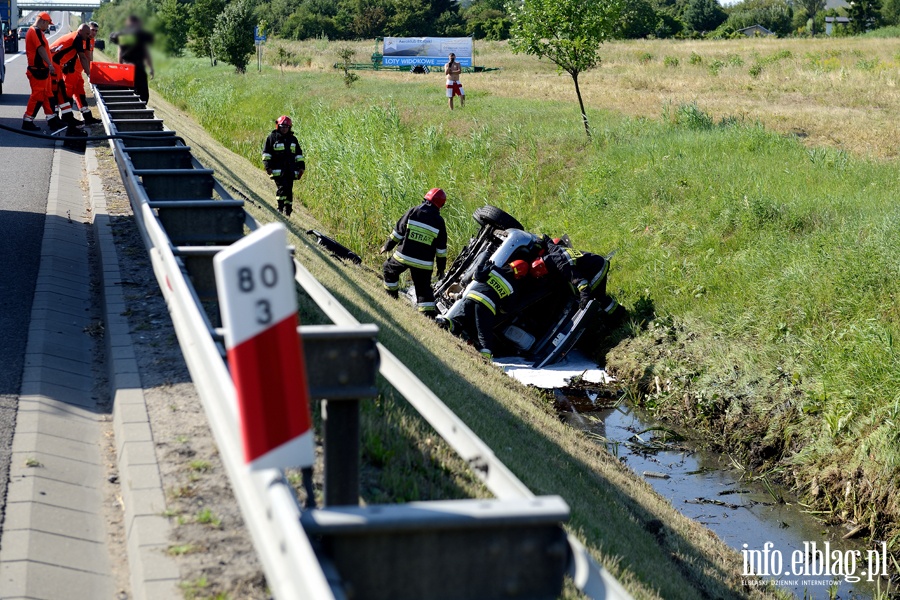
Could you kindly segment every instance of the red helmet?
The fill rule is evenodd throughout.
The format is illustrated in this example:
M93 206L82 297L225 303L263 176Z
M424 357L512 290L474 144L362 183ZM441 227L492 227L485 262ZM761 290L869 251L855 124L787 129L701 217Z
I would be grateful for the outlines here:
M543 259L539 257L531 263L531 272L534 277L539 278L546 276L548 272L546 265Z
M553 244L558 245L560 244L561 240L562 239L558 237L552 239Z
M280 116L276 121L277 126L286 125L289 127L293 126L292 125L292 121L289 116L283 115L284 116Z
M526 276L529 270L529 266L527 262L523 260L516 260L508 264L517 280L518 279Z
M442 208L446 201L446 194L442 189L438 188L433 188L424 195L424 200L429 202L439 209Z

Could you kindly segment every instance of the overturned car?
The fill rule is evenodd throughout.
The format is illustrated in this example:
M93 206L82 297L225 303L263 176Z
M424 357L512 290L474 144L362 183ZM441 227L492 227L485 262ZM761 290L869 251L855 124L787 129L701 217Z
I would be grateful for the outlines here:
M606 294L605 287L609 256L601 258L590 255L606 265L585 285L594 287L590 299L586 293L579 300L579 291L557 278L535 276L522 278L516 282L516 292L497 308L493 322L494 353L499 356L518 355L530 360L535 368L541 368L561 360L578 342L586 331L617 309L618 304ZM465 299L476 284L476 276L486 265L501 268L517 260L530 264L537 260L540 267L550 244L570 249L571 244L566 236L553 240L527 232L513 216L493 206L485 206L475 211L473 218L481 227L434 287L435 300L439 313L447 320L459 318L465 309ZM571 250L570 256L582 256L578 251Z

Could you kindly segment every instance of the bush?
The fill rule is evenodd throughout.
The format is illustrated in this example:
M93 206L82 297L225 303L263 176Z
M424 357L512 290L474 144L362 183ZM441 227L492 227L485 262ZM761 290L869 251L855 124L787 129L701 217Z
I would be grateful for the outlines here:
M703 61L702 56L695 52L692 52L688 62L692 65L698 65L702 64Z
M664 65L667 67L678 67L679 63L679 58L672 56L666 56L664 59Z

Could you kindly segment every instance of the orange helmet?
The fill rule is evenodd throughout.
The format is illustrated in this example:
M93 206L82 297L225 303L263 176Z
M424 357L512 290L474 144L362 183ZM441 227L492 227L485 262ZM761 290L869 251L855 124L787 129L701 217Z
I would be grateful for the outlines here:
M539 257L531 263L531 272L534 277L539 278L546 276L548 272L546 265L543 259Z
M523 260L516 260L508 264L517 280L518 279L526 276L529 270L529 266L527 262Z
M560 244L561 240L562 239L558 237L552 239L553 244L558 245Z
M289 127L293 126L292 125L292 121L289 116L283 115L284 116L280 116L276 121L277 126L286 125Z
M433 188L424 195L424 200L429 202L439 209L442 208L446 201L446 195L444 191L440 188Z

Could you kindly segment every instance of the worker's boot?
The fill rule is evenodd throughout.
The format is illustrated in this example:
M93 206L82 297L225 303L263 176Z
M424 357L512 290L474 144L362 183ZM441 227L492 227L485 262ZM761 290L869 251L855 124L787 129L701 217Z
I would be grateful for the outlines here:
M102 124L102 120L95 118L90 111L86 111L82 113L83 121L84 125L90 126L98 124Z
M67 125L69 129L81 127L83 126L83 122L76 117L73 111L69 111L62 114L62 121Z
M284 207L284 213L286 217L290 217L292 213L292 204L286 203Z
M57 133L65 128L66 128L66 124L56 115L54 115L47 120L47 125L49 130L51 134Z
M42 132L41 128L34 124L34 122L30 120L23 120L22 126L22 130L27 131L38 132Z
M399 290L386 290L386 292L391 298L398 299L399 297Z
M282 200L278 200L277 205L277 209L279 213L283 214L284 212L284 203Z

